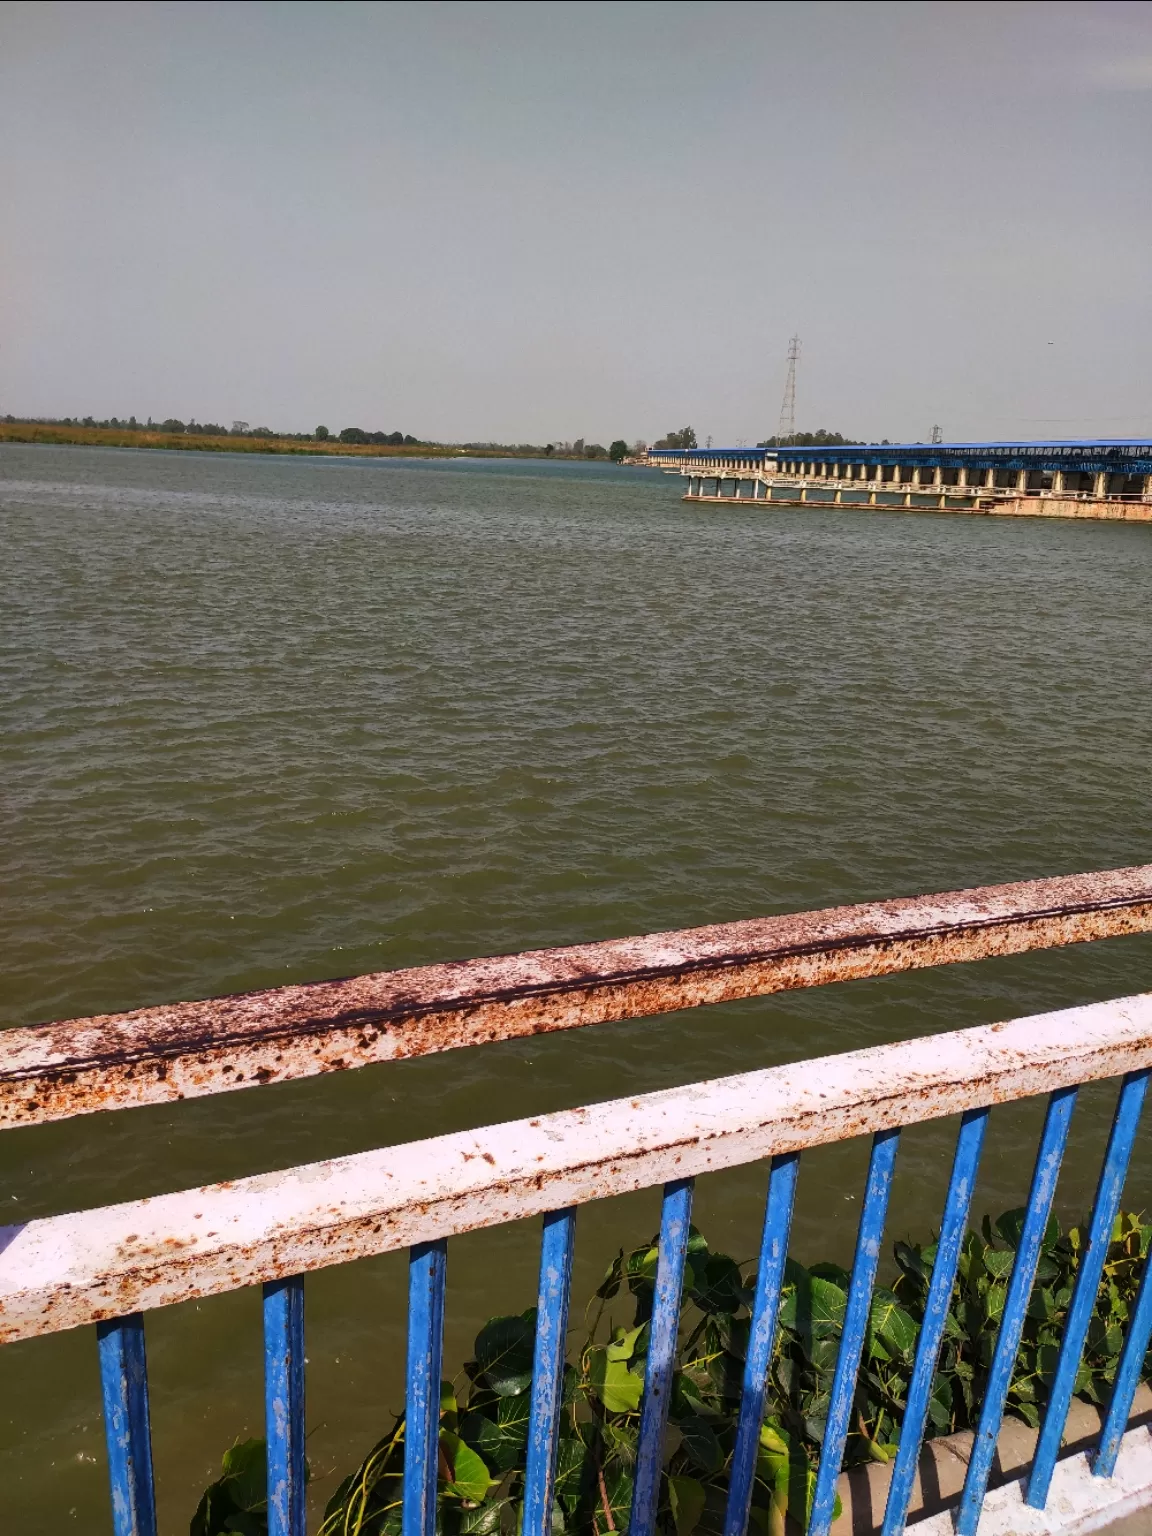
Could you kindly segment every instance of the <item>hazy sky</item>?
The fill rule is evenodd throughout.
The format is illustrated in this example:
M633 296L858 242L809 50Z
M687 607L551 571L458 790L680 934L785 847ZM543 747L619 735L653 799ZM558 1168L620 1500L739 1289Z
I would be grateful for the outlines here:
M917 4L212 4L192 4L0 4L0 413L183 416L294 429L355 424L448 440L650 437L684 423L732 443L776 430L789 334L803 336L797 424L866 436L923 438L937 421L949 437L1152 434L1152 4Z

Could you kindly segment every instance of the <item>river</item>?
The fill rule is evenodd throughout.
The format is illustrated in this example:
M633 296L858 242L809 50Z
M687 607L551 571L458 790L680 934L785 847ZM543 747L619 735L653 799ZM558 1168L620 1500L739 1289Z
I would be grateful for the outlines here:
M896 895L1152 861L1152 528L864 511L683 505L678 481L645 469L579 463L309 459L9 446L0 447L1 1026L295 981ZM4 1134L0 1139L0 1198L12 1222L614 1096L1148 988L1152 940L1142 938L861 983L452 1054L310 1082ZM259 1297L250 1291L149 1315L148 1341L161 1530L183 1533L201 1488L233 1438L262 1432ZM109 1528L94 1338L84 1329L0 1352L0 1480L9 1528L23 1534ZM398 1254L318 1275L308 1282L309 1446L316 1508L401 1407L405 1262ZM445 1365L454 1370L484 1317L534 1301L535 1222L453 1241ZM803 1259L849 1255L867 1148L856 1142L806 1157L793 1246ZM925 1237L940 1209L954 1125L905 1133L889 1235ZM1023 1200L1040 1112L1034 1103L994 1115L975 1209L997 1211ZM580 1217L574 1317L616 1246L649 1236L658 1198L648 1193L585 1208ZM739 1258L755 1253L764 1171L754 1167L700 1181L697 1223ZM1058 1199L1077 1217L1090 1197L1112 1095L1093 1089L1083 1099ZM1144 1134L1125 1204L1149 1204L1152 1164Z

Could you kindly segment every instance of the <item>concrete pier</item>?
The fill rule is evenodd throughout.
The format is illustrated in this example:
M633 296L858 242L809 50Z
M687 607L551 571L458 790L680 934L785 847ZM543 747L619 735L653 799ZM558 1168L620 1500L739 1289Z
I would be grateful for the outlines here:
M740 449L649 450L648 462L687 478L686 500L723 503L748 501L785 506L873 506L979 514L1152 521L1152 439L932 444L896 444Z

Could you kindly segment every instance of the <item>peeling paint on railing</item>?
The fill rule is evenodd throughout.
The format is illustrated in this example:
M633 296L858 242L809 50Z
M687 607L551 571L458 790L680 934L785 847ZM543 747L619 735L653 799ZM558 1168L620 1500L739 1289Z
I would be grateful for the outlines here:
M750 1073L446 1136L230 1182L0 1229L0 1343L284 1277L813 1146L1111 1077L1152 1065L1152 993Z
M856 905L493 958L460 961L0 1032L0 1126L10 1127L239 1089L484 1043L651 1015L752 996L1152 930L1152 866Z

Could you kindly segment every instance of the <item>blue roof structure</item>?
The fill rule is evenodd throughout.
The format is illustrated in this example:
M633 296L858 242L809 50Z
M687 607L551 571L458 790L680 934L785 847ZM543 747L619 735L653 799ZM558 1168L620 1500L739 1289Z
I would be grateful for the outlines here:
M988 468L1054 470L1152 475L1152 438L1101 439L995 440L973 442L830 445L786 445L769 448L720 448L658 451L662 456L681 463L710 462L720 459L755 464L778 458L803 463L907 464L925 466L983 466Z

